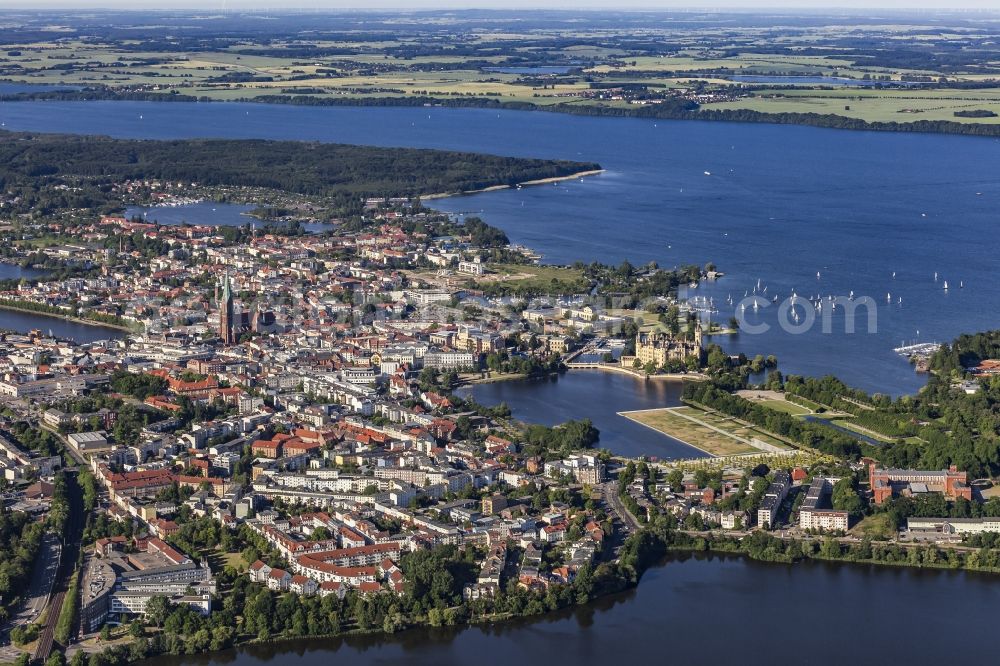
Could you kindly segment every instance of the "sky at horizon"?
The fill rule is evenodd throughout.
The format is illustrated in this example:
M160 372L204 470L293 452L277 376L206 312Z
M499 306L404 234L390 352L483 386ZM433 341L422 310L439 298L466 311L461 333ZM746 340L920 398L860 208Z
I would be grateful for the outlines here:
M255 10L287 11L296 9L365 10L499 9L516 10L549 9L574 10L679 10L683 9L759 11L778 10L789 11L850 10L867 13L882 10L911 10L918 11L991 10L1000 13L1000 0L623 0L619 2L612 0L286 0L282 4L272 0L8 0L2 4L4 9L54 9L83 11L105 9L132 10L204 10L225 9L230 11Z

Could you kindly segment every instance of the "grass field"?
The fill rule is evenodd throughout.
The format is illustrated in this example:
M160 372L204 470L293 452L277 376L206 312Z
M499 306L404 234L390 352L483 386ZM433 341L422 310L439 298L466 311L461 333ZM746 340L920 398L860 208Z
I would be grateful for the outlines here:
M756 453L761 451L748 442L752 439L757 439L778 447L787 448L782 442L757 430L745 427L730 420L689 407L681 407L627 412L620 415L716 456L723 456Z
M784 400L764 400L759 403L768 408L778 411L784 412L794 416L806 415L812 413L809 409L794 403Z
M1000 124L1000 89L989 89L970 91L930 90L860 90L853 88L842 90L801 90L761 91L755 96L727 102L705 105L702 109L745 109L773 113L804 113L831 114L870 121L891 122L911 122L919 120L944 120L968 123ZM997 118L966 118L954 116L955 111L985 110L997 113Z
M555 282L574 284L578 290L586 290L590 284L581 270L548 265L492 264L488 267L491 272L477 279L478 284L493 282L516 282L518 287L526 289L543 289L550 286Z
M895 527L892 523L889 515L884 513L866 517L849 531L855 536L879 539L886 539L894 537L896 533Z

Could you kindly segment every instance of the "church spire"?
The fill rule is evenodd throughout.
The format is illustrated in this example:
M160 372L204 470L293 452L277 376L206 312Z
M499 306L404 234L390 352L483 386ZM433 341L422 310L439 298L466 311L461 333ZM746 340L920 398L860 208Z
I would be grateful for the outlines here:
M220 313L220 329L219 333L224 345L230 345L235 344L234 315L234 308L233 299L229 274L227 269L223 281L223 288L221 298L219 299Z

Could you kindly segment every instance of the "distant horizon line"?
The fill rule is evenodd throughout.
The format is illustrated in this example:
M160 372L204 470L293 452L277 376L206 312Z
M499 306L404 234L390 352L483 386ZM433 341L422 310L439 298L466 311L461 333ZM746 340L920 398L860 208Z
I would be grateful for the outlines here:
M830 12L847 15L864 16L881 13L890 13L898 15L974 13L1000 16L1000 7L952 6L902 7L882 6L864 7L832 4L827 6L799 7L784 5L755 7L739 6L703 6L693 5L670 7L627 6L623 7L565 7L561 6L515 7L497 5L456 7L446 5L419 7L367 6L323 7L319 6L279 7L256 6L207 8L194 5L172 8L132 6L128 7L101 6L84 8L74 4L39 6L36 0L14 1L0 9L0 15L12 13L90 12L94 13L107 12L134 14L150 13L163 14L182 12L203 15L223 15L267 13L277 15L289 15L301 13L343 12L358 13L392 13L409 14L450 12L544 13L558 12L567 14L620 13L643 13L660 14L697 12L714 14L735 13L752 15L756 14L807 15Z

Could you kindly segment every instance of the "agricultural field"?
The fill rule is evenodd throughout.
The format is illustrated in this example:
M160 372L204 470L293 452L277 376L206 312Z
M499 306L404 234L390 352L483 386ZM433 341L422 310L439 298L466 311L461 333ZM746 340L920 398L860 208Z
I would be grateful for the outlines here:
M892 89L888 90L868 90L852 88L833 90L805 89L795 90L762 90L755 92L755 96L703 106L702 109L744 109L772 113L806 113L831 114L874 122L909 122L917 120L942 120L967 123L1000 124L1000 88L978 89L973 91ZM998 115L991 117L961 117L954 114L963 111L991 111Z
M159 23L136 13L135 24L116 30L91 24L79 28L72 16L17 14L0 24L0 82L69 85L106 96L175 93L215 101L309 97L308 103L512 105L518 108L534 108L662 117L692 117L705 110L778 114L817 114L826 120L793 120L837 126L840 118L879 122L947 121L960 124L940 131L995 131L1000 116L1000 20L895 16L884 20L786 15L760 22L743 15L608 14L586 29L571 13L536 18L432 13L409 16L405 22L388 15L366 15L363 25L355 15L331 14L281 19L261 31L259 20L249 27L240 15L210 20L229 21L242 29L206 31L206 16L172 17L168 37ZM731 78L743 75L788 78L755 83ZM873 79L884 82L879 87L865 87Z

